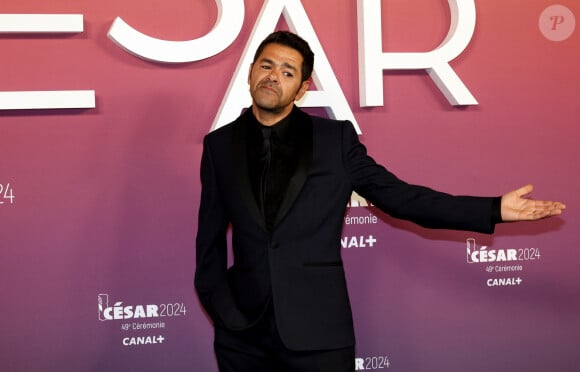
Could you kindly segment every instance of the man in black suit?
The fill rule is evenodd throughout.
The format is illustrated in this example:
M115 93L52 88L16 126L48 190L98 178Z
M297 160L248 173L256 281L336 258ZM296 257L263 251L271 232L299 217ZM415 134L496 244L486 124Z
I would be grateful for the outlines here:
M201 168L202 189L197 240L197 262L195 285L201 302L215 325L215 350L220 371L354 371L354 333L350 306L340 252L340 237L346 205L353 190L392 216L413 221L425 227L466 230L492 233L497 222L537 219L560 214L565 207L562 203L532 200L524 198L533 188L529 185L496 198L455 196L403 182L369 157L350 123L309 116L293 104L307 92L313 67L314 56L307 43L292 33L281 31L272 34L262 42L251 65L248 80L253 103L237 120L205 136ZM233 266L227 268L227 228L232 225Z

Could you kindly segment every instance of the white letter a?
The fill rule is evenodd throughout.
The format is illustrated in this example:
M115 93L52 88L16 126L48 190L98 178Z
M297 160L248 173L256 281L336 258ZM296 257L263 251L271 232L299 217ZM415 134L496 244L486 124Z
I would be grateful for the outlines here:
M351 121L360 135L360 130L352 112L335 76L328 60L317 37L300 0L266 0L236 69L234 75L219 109L211 129L216 129L236 119L240 114L242 109L252 104L247 83L247 72L252 61L254 52L265 37L274 31L282 14L292 32L299 34L308 42L315 55L316 60L312 78L318 90L308 92L298 104L303 107L326 107L330 117Z

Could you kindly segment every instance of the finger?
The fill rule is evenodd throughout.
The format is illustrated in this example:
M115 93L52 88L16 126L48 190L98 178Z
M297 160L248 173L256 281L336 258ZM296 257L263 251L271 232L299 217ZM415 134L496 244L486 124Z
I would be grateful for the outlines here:
M528 184L516 190L516 194L518 197L522 197L532 192L534 188L532 184Z
M530 215L535 217L537 219L563 214L562 213L565 206L560 203L548 203L543 205L537 205L530 211Z
M546 201L534 200L535 204L534 207L539 208L559 209L564 209L566 208L565 204L564 204L560 202L550 201Z

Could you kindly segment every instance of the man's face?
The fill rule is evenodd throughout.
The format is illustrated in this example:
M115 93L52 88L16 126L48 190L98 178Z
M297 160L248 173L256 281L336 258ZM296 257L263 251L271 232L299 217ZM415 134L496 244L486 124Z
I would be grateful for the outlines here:
M253 101L254 109L259 111L258 113L268 114L283 117L291 111L295 100L300 99L308 89L308 82L301 82L301 71L303 58L297 50L275 43L271 43L266 46L256 60L250 67L248 82L250 86L250 91Z

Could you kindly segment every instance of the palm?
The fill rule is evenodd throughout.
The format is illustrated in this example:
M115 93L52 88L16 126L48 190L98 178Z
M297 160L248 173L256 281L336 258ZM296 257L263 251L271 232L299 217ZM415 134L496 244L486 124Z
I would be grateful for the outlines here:
M527 185L503 195L501 205L501 213L503 221L508 222L514 221L535 220L561 214L565 206L563 203L558 202L535 200L527 198L527 195L533 191L533 185Z

